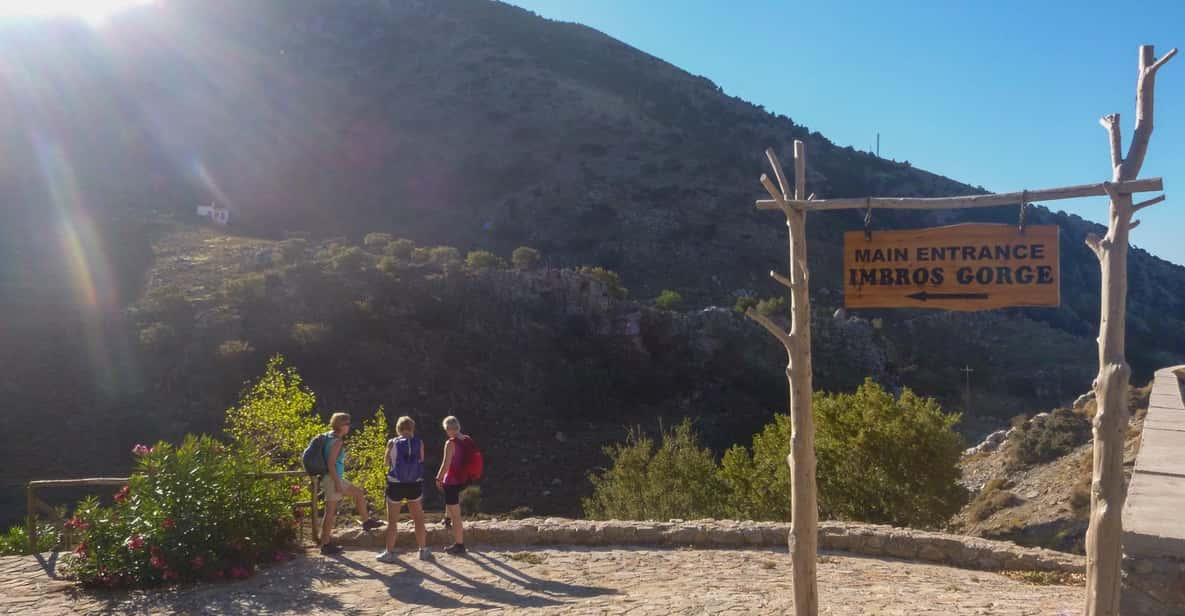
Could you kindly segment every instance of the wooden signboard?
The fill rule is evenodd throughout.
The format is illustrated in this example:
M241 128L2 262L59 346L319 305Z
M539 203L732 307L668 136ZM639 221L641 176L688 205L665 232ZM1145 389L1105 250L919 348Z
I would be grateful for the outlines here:
M862 230L844 234L844 305L848 308L934 308L969 311L1015 306L1056 307L1060 301L1059 238L1057 225L1028 226L1022 231L1014 224L963 224L929 229L872 232L870 240Z

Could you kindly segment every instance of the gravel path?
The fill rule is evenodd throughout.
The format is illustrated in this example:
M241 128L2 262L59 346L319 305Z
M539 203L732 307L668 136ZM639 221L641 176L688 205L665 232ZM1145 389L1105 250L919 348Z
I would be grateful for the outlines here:
M501 546L460 557L438 554L436 560L423 563L408 553L395 564L378 563L370 551L350 550L335 558L312 554L269 568L244 581L184 586L150 592L85 592L66 582L51 580L33 557L0 557L0 614L356 614L360 615L545 613L584 614L778 614L790 611L790 561L785 549L698 550L694 549L561 547L511 549ZM1082 600L1081 587L1027 585L997 574L918 563L837 553L822 555L818 569L821 613L839 615L993 614L1066 616L1077 613Z

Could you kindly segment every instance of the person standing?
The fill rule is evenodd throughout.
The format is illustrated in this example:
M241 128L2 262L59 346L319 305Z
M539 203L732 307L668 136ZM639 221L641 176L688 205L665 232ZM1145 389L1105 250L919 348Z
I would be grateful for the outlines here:
M342 551L341 546L333 544L330 541L336 515L338 502L345 496L353 498L355 505L355 513L362 521L362 530L369 531L384 524L370 515L363 490L348 481L344 477L344 469L345 451L344 440L350 429L351 416L343 412L336 412L331 416L330 423L331 430L325 442L325 459L330 461L328 474L321 477L321 484L325 497L325 514L322 527L320 550L322 554L336 554Z
M395 552L398 522L403 504L407 504L414 523L414 530L420 560L428 560L431 556L426 546L426 531L422 501L423 493L423 463L425 458L423 441L414 435L415 423L410 417L402 416L396 422L396 431L399 436L387 442L386 459L389 471L387 477L386 500L388 516L385 550L375 557L381 562L391 563L396 561Z
M448 437L444 450L444 457L436 478L437 486L444 492L446 515L451 524L454 543L444 550L448 554L459 555L465 553L464 532L459 501L460 493L474 477L470 477L475 462L479 463L480 453L472 439L467 435L462 433L459 421L455 416L448 416L443 420L442 425Z

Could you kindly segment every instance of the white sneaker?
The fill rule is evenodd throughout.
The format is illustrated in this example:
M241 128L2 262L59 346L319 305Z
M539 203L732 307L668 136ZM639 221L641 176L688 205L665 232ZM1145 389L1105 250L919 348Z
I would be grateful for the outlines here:
M425 547L418 550L418 556L420 560L427 561L432 559L432 555L431 550Z
M380 562L387 563L393 563L397 562L397 557L395 553L391 551L384 550L376 556L376 560Z

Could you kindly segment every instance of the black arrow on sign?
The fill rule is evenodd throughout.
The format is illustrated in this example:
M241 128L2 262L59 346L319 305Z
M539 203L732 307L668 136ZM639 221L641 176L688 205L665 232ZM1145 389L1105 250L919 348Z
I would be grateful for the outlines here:
M978 299L989 299L988 293L929 293L925 291L907 295L907 298L918 300L924 302L930 299L938 300L943 299L965 299L969 300Z

